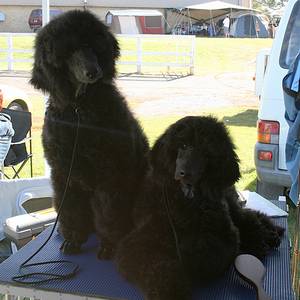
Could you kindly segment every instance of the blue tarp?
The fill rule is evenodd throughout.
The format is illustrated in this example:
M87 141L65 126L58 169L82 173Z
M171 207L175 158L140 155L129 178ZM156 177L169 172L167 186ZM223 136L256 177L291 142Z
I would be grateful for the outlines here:
M288 74L284 77L283 81L284 99L286 111L285 113L285 117L289 125L289 128L286 145L286 160L287 168L290 174L292 180L292 184L291 189L289 195L292 201L297 204L299 197L299 181L300 159L300 91L299 87L300 79L300 51L291 65L289 69Z
M82 246L82 253L70 256L63 254L60 250L62 239L59 233L55 230L53 235L45 246L42 251L35 256L30 263L58 260L70 260L80 266L80 270L76 276L65 280L56 280L45 283L33 285L27 288L27 295L29 298L33 294L39 294L42 298L47 299L46 293L44 297L43 291L55 292L58 300L60 294L69 299L77 299L81 298L86 299L86 296L94 297L98 299L116 299L144 300L142 293L135 286L124 280L117 271L116 266L113 261L96 259L96 255L99 243L95 235L91 235L86 243ZM292 290L290 264L290 251L286 217L280 217L272 219L276 225L285 228L285 232L281 243L278 249L271 251L262 261L266 269L263 285L266 292L272 300L295 300L294 295ZM256 299L256 291L251 285L241 279L232 267L221 277L201 287L195 287L191 300L251 300ZM34 240L27 244L0 265L0 286L12 291L18 284L12 280L12 277L20 274L19 266L24 261L38 249L41 245L49 236L52 227L49 227ZM48 265L28 268L27 272L57 272L64 275L66 271L62 263L53 268ZM285 209L285 202L273 201L274 204L278 205L281 209ZM39 279L38 275L36 278L29 277L28 280Z

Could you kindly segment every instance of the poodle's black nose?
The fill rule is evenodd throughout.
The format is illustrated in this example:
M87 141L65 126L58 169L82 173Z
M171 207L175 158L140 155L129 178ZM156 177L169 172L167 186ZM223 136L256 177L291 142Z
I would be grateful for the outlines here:
M102 72L100 68L94 68L96 69L88 70L87 69L85 76L86 74L86 77L90 80L94 80L100 78L102 76Z
M176 170L175 175L175 180L180 180L189 178L191 175L189 172L185 172L187 171L180 169L182 170Z

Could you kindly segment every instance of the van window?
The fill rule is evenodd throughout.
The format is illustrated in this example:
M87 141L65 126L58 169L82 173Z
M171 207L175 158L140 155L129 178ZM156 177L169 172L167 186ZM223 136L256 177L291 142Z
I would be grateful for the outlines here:
M50 19L51 19L61 14L63 12L60 10L50 10Z
M280 65L283 69L284 68L288 69L291 63L294 59L298 53L300 49L300 1L297 1L295 4L291 14L285 34L282 46L280 57Z
M32 10L30 16L31 17L36 17L41 16L41 14L42 10L40 9L34 9L36 10Z
M150 28L160 28L161 26L161 17L159 16L145 16L145 27Z

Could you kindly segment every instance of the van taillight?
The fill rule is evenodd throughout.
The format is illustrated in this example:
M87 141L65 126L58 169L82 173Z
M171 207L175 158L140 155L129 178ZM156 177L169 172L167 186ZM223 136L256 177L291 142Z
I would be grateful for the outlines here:
M259 160L268 161L272 161L273 155L272 151L258 151L258 158Z
M280 126L278 122L272 121L259 120L257 125L258 133L258 142L262 143L271 144L279 144L279 132Z

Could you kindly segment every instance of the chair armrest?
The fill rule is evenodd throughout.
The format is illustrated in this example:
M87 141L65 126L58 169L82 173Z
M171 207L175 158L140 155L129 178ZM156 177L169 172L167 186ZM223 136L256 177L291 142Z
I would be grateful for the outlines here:
M11 145L14 145L23 144L32 139L31 137L26 137L26 138L20 141L16 142L11 142Z

